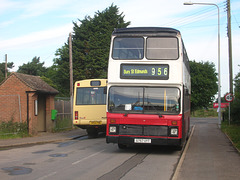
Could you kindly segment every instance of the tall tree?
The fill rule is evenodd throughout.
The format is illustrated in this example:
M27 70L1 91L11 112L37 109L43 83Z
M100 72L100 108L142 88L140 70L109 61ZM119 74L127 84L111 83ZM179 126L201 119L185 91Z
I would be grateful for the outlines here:
M240 108L239 109L240 105L240 72L239 72L234 79L234 84L235 88L234 89L234 93L235 97L233 102L231 104L231 116L233 121L239 123L240 123L240 110L239 112Z
M230 114L231 120L233 123L237 123L239 126L240 120L240 110L239 112L240 108L239 109L240 105L240 72L238 72L238 73L234 79L234 99L230 104L231 106L230 110L231 116ZM224 115L224 119L229 119L229 108L226 108L225 111L226 112L222 115Z
M25 74L33 75L38 76L43 76L46 72L46 67L42 66L44 65L44 61L43 63L40 63L40 57L36 57L36 55L32 60L32 62L28 62L26 65L25 63L21 66L19 66L19 68L17 72Z
M240 72L239 72L234 79L234 84L235 88L234 90L235 94L234 92L236 98L240 100Z
M4 80L5 76L5 63L0 63L0 83ZM8 62L7 64L7 68L10 69L12 69L14 67L14 63L12 62ZM10 73L11 72L6 73L9 75Z
M73 38L72 42L73 52L73 75L74 81L79 80L93 78L107 78L107 69L109 53L111 37L111 33L113 32L114 28L123 28L128 26L131 22L125 22L123 13L119 13L119 8L113 4L102 12L98 11L96 12L93 18L87 16L82 20L78 20L78 22L73 22ZM59 91L64 93L65 96L67 96L69 91L69 63L68 46L67 42L63 47L57 50L56 53L57 58L54 59L54 63L57 67L56 75L57 77L55 80L59 86Z
M191 82L191 108L193 111L199 108L208 107L210 102L214 101L214 96L217 92L218 91L217 80L217 75L215 67L216 66L212 63L208 62L200 62L190 61Z

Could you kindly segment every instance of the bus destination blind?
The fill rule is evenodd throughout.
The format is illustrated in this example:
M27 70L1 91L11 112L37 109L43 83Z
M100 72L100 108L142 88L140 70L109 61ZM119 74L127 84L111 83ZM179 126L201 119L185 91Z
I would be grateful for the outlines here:
M120 78L123 79L145 79L162 80L167 80L169 77L169 65L167 64L121 64L120 74Z

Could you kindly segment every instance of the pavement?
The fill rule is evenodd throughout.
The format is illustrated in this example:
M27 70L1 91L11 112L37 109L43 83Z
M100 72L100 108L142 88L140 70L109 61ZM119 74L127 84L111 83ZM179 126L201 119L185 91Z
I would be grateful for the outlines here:
M236 180L240 180L240 155L239 151L235 149L228 137L219 129L217 122L217 118L200 118L195 120L192 124L193 128L191 135L179 161L174 175L173 176L172 180ZM41 144L53 142L59 142L76 138L87 135L86 131L81 129L74 129L74 130L58 133L41 133L37 136L33 137L22 138L14 139L0 140L0 149L28 145Z
M73 130L72 130L61 132L56 133L42 132L37 135L38 136L21 138L11 139L0 139L0 149L7 148L17 147L22 146L40 144L55 142L58 142L75 139L76 138L87 135L87 134L86 130L80 129L75 129Z
M239 151L235 148L229 138L219 129L218 124L217 118L206 118L202 119L200 118L195 120L193 131L180 160L178 164L179 164L175 173L173 180L240 180L240 155Z

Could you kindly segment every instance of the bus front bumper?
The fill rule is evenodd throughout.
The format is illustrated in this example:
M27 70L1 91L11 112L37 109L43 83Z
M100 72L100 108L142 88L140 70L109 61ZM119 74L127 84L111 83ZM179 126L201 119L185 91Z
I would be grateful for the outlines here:
M177 146L181 146L182 141L180 140L182 139L168 138L154 138L142 137L138 137L120 136L106 136L106 142L109 143L115 143L127 145L135 145L139 144L146 145L144 144L153 145L162 145ZM136 143L136 139L138 140Z

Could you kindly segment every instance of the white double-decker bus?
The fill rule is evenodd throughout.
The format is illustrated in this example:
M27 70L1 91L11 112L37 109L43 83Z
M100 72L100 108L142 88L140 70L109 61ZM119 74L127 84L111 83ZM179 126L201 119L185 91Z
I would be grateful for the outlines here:
M115 29L112 35L109 59L108 72L108 89L107 112L107 122L106 139L107 143L118 143L119 148L123 148L129 145L142 144L169 145L182 146L188 134L190 125L190 95L191 91L189 62L180 32L176 29L155 27L141 27L137 28L129 28Z

